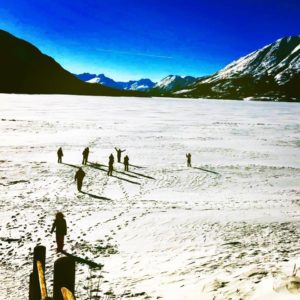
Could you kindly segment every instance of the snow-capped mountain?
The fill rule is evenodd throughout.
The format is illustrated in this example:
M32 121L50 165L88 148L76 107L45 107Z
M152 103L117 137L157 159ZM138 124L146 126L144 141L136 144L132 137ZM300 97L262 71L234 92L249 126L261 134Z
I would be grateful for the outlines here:
M227 79L249 75L259 79L266 76L272 76L278 84L283 84L289 81L294 74L300 72L300 36L290 36L278 40L274 43L270 44L239 59L233 62L203 82L214 82L223 79Z
M103 74L99 74L99 75L87 73L82 73L84 74L74 74L76 77L83 81L90 83L98 83L108 87L116 88L122 90L144 91L147 91L152 88L155 84L154 82L153 82L149 79L132 80L127 82L123 82L115 81L111 78L107 77Z
M196 97L221 98L241 99L248 98L271 100L293 100L300 99L300 36L288 36L280 39L229 64L225 68L206 78L199 79L193 84L183 88L177 92L173 91L175 96Z
M153 93L157 93L174 92L181 89L186 87L192 84L196 81L196 78L191 76L186 76L184 77L176 75L170 75L164 78L153 86L152 91Z
M149 79L139 79L141 80L133 81L133 80L126 82L116 82L123 88L121 89L127 90L144 91L148 91L156 84Z

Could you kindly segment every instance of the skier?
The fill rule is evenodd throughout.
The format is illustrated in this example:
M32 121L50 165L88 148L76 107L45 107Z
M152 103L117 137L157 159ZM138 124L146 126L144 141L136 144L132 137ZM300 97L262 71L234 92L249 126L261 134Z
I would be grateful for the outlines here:
M58 163L62 163L63 152L61 147L60 147L57 152L58 159Z
M75 181L77 181L77 188L80 193L81 191L83 180L84 176L85 178L85 172L81 169L83 168L79 168L75 175Z
M89 151L89 147L88 147L86 148L85 148L82 154L83 156L82 164L86 165L88 161Z
M187 162L187 167L192 167L191 162L191 154L189 153L186 154Z
M107 175L112 176L113 168L114 161L114 157L112 153L109 157L108 170L108 171Z
M117 159L119 164L121 161L121 153L126 151L126 149L124 150L119 149L121 148L117 149L115 146L115 150L117 151Z
M56 233L57 251L57 253L63 251L64 243L64 237L67 233L67 226L66 221L64 218L64 217L63 213L59 212L56 215L54 222L52 226L51 233L53 233L55 229Z
M125 171L129 171L129 158L127 154L124 158L124 163Z

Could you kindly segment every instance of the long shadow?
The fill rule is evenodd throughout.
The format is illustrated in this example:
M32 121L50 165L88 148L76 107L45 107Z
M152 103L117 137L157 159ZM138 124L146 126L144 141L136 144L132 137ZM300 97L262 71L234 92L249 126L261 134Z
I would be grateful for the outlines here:
M89 163L89 166L96 169L107 172L108 171L102 168L97 166L103 166L107 167L107 166L99 164ZM115 170L113 171L116 173L122 174L133 178L139 179L137 178L139 177L132 175L131 175L127 173Z
M198 169L203 171L212 173L218 175L220 175L220 173L213 171L198 167L193 167L194 169Z
M69 257L73 258L76 262L81 263L88 265L92 268L97 268L102 269L104 265L95 263L95 262L82 258L72 254L68 253L67 252L63 250L62 253Z
M142 169L146 167L136 166L138 165L129 164L129 166L136 168Z
M139 179L137 176L131 175L127 173L115 170L114 171L114 172L128 176L134 178Z
M79 170L80 167L75 165L62 162L61 164L63 164L71 167L78 168Z
M100 167L98 167L98 164L94 164L90 163L87 165L98 170L100 170L107 173L107 170L104 169Z
M123 178L113 175L110 177L113 177L127 182L138 185L142 185L140 183L136 182Z
M128 172L136 175L141 176L146 178L155 180L155 178L154 178L150 176L149 176L139 173L131 171L128 171Z
M82 194L85 194L93 198L99 199L102 200L106 200L113 201L109 198L103 197L93 194L87 192L81 191Z
M88 165L96 167L109 167L106 165L98 163L88 162Z
M21 240L21 238L18 239L14 238L10 238L0 237L0 240L10 243L11 242L17 242Z

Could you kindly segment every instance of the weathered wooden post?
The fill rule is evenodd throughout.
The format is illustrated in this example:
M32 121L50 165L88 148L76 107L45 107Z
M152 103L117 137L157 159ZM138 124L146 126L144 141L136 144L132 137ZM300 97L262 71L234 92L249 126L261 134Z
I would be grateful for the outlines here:
M67 288L63 287L61 289L62 296L63 294L63 299L66 300L75 300L75 299L73 295Z
M47 295L47 290L46 286L44 270L40 261L37 261L37 266L39 281L40 290L41 296L41 300L44 300L48 298Z
M39 280L37 265L37 260L38 262L39 260L44 271L45 269L46 249L46 247L39 245L34 248L33 270L33 272L30 276L29 291L29 300L40 300L41 298L41 291L40 287Z
M75 286L75 261L73 258L69 257L62 257L58 259L57 259L54 264L54 273L53 294L53 300L64 300L61 288L66 288L73 294L74 294Z

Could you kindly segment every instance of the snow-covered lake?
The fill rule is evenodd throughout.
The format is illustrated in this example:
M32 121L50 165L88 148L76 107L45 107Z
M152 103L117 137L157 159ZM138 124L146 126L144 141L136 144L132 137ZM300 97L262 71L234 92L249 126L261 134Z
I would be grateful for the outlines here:
M55 258L62 256L55 253L55 236L49 233L55 212L63 211L68 224L67 251L103 264L104 270L90 272L87 266L77 265L77 299L88 299L89 295L85 287L90 281L94 287L100 282L100 291L93 293L105 299L125 299L131 295L135 299L267 299L299 299L300 289L288 283L295 263L300 266L299 254L300 218L300 105L291 103L251 102L154 98L149 99L44 95L1 95L0 96L0 167L0 299L18 299L28 296L28 281L32 266L32 248L39 243L47 246L47 281L51 292L52 269ZM108 156L115 153L114 147L125 149L130 159L130 172L124 172L122 164L116 163L114 177L106 176ZM82 152L86 146L90 147L89 165L82 167L86 173L82 194L78 193L74 181L76 166L81 166ZM61 146L64 152L63 164L57 164L56 150ZM192 168L187 168L185 154L192 153ZM15 238L19 241L8 243L6 238ZM116 297L103 295L110 290ZM86 280L92 274L95 278Z

